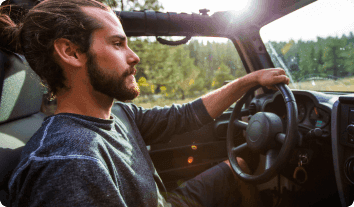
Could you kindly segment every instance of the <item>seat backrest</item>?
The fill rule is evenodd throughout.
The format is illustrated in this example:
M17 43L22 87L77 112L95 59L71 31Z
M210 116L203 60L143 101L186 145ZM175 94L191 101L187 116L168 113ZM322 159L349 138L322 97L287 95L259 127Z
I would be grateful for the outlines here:
M25 144L40 127L46 115L40 112L43 94L40 84L40 79L31 69L23 56L18 55L4 50L0 50L0 67L0 71L3 75L0 76L5 78L0 82L3 82L1 94L0 111L0 195L0 200L3 205L8 205L8 181L14 169L18 164L21 154L22 149Z

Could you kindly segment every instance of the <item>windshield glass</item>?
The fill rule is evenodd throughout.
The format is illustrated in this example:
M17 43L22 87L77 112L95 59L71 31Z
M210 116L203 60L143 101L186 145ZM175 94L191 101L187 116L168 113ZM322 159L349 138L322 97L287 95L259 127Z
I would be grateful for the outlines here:
M354 19L352 13L354 9L354 1L348 0L339 0L337 1L325 0L315 2L279 19L263 27L260 32L261 37L273 62L276 67L284 68L287 72L291 79L290 87L296 89L324 91L354 92Z

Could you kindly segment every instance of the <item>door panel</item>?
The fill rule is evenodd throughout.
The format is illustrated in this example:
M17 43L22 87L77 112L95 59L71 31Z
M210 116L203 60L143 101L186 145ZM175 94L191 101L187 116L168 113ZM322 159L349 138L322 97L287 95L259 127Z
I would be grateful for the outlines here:
M188 180L208 169L227 159L226 140L226 135L227 125L231 114L230 112L226 112L213 122L197 130L179 135L173 136L170 142L165 144L161 144L151 145L150 151L150 155L159 174L166 186L168 190L175 188L184 181ZM247 151L243 154L239 156L243 157L247 161L252 169L255 169L259 160L259 156L255 155ZM245 142L243 136L235 138L237 144L241 144Z

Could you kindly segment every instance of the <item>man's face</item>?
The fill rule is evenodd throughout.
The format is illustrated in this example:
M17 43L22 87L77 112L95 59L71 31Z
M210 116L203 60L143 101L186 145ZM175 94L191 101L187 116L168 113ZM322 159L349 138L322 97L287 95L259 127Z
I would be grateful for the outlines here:
M121 101L131 100L135 98L139 95L140 90L135 80L134 76L136 72L136 68L132 67L124 71L122 75L114 74L110 74L102 68L100 66L97 62L97 58L90 50L87 56L87 70L89 77L90 82L93 87L93 89L106 95L114 98ZM129 87L131 85L130 82L131 82L133 86Z
M87 55L87 70L90 82L94 90L121 101L131 100L138 96L140 91L134 76L136 72L135 66L140 60L138 56L128 47L126 37L121 24L115 14L100 9L92 8L86 8L83 10L93 17L101 17L96 19L103 25L102 29L96 30L92 35L92 41L90 49Z

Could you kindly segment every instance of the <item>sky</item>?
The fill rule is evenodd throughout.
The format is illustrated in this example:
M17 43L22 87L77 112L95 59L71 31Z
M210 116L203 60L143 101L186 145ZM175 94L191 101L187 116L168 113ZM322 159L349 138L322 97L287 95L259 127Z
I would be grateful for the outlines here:
M322 34L322 37L332 36L336 36L340 37L344 34L348 35L351 30L354 34L354 0L320 0L309 5L267 25L261 30L261 36L264 42L273 41L288 41L291 39L296 41L300 39L304 40L316 40L317 34ZM164 7L165 13L166 11L175 12L198 13L200 8L206 8L211 10L209 14L219 11L233 10L252 9L252 7L247 4L247 0L219 0L215 1L205 0L181 0L177 1L165 0L159 0Z
M325 37L329 36L336 37L336 36L341 37L343 34L348 35L350 31L354 33L354 0L320 0L309 5L267 25L261 29L261 36L263 40L282 41L288 41L292 39L296 41L300 39L305 40L316 40L317 34L321 34L320 37Z

